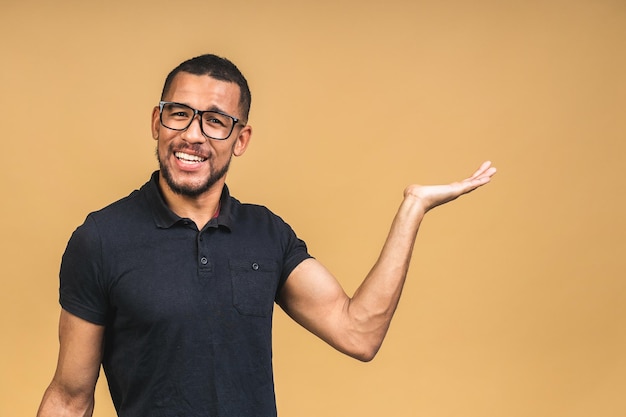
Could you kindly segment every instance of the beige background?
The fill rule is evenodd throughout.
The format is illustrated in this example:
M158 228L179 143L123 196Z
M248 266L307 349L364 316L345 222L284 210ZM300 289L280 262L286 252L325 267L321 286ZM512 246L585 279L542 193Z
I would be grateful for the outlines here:
M307 242L313 254L335 272L351 293L374 261L406 184L451 181L469 174L484 159L492 159L501 171L490 186L430 214L421 230L403 299L382 350L373 362L365 365L335 352L277 312L275 322L275 371L279 413L291 417L348 416L582 417L626 415L626 244L624 166L626 159L626 3L621 0L510 1L240 1L0 1L0 102L2 203L0 207L0 328L0 416L32 416L53 373L57 351L57 271L68 236L88 213L126 195L145 181L156 166L148 122L167 72L184 59L207 52L228 56L246 73L253 91L253 142L246 155L234 162L228 184L241 200L265 204L286 219ZM102 379L94 416L115 415Z

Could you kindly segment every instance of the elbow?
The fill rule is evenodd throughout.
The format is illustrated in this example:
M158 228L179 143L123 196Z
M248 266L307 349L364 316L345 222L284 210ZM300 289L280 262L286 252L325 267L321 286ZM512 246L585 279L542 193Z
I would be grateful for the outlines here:
M325 340L332 346L339 351L353 358L362 362L370 362L375 358L384 340L387 333L393 312L387 308L378 310L366 309L355 307L352 303L348 303L340 325L335 329L339 330L332 336Z
M337 349L345 354L361 362L371 362L376 356L381 346L382 342L378 337L373 340L370 338L358 338L358 340L353 339L351 343Z
M92 414L94 407L94 390L82 390L76 391L69 388L65 385L55 380L54 379L45 392L37 414L38 417L61 414L66 415L86 416Z
M361 352L351 355L353 358L365 363L370 362L374 359L378 351L379 350L368 350L370 351L365 351Z
M342 348L338 349L349 356L362 362L370 362L375 358L385 338L389 325L389 321L383 313L377 316L356 317L351 326L349 331L344 334Z

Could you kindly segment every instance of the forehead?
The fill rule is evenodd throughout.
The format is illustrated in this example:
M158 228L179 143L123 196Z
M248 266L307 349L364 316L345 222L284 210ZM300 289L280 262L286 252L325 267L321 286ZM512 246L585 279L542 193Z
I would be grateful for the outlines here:
M228 113L235 116L241 116L239 113L240 89L238 85L232 82L221 81L206 75L197 75L184 72L180 72L174 78L164 98L165 101L173 101L183 103L200 110L217 109Z

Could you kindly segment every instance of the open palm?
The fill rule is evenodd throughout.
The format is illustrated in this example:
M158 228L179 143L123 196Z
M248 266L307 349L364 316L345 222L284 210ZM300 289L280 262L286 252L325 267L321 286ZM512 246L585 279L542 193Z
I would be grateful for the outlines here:
M491 166L491 161L486 161L475 171L473 175L463 180L444 185L412 185L406 188L405 193L405 197L416 197L423 205L424 211L427 212L433 208L451 201L474 190L479 187L488 183L496 172L496 168Z

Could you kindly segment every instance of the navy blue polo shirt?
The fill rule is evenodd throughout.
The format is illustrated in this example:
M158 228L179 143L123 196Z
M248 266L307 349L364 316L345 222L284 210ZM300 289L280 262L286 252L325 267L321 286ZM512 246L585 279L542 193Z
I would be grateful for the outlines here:
M272 365L271 333L273 306L279 290L293 269L310 256L304 243L283 220L262 206L239 203L224 187L219 217L212 219L200 232L191 220L179 217L166 206L159 190L157 171L141 189L97 212L91 213L71 237L62 260L60 276L60 303L65 310L92 323L105 326L105 343L103 363L113 401L119 416L126 417L222 416L235 417L276 415Z

